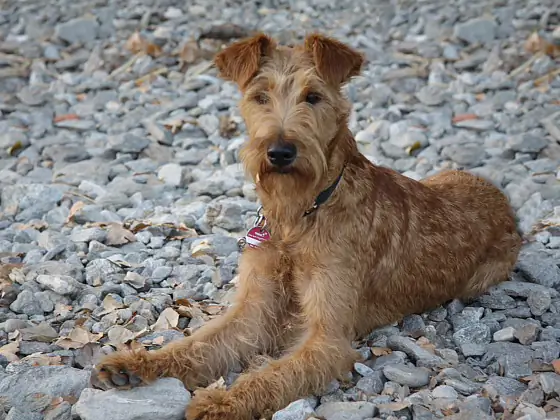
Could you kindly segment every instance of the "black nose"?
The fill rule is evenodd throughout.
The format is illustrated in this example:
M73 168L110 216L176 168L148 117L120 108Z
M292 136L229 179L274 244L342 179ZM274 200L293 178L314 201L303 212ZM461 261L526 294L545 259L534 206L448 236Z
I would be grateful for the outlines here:
M297 154L297 150L295 146L290 143L277 143L273 145L269 148L267 152L268 158L271 164L280 167L284 167L292 164L295 159Z

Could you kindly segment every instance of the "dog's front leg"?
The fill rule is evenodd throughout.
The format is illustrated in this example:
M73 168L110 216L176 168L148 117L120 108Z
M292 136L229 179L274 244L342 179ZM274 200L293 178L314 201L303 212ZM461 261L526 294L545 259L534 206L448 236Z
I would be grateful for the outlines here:
M288 297L284 291L281 279L271 277L277 271L277 257L274 250L261 250L248 250L241 260L238 290L233 304L224 315L209 322L196 331L192 336L171 343L156 351L120 351L105 357L96 368L96 377L101 384L107 387L126 388L143 383L148 383L160 377L175 377L181 379L189 389L209 383L225 373L238 362L244 362L259 353L273 349L280 334L279 327L285 316Z
M198 390L187 411L187 420L251 420L256 416L267 416L295 400L322 391L333 378L339 378L352 369L353 363L361 357L352 347L350 341L352 313L347 312L352 305L342 284L331 284L328 278L319 279L311 284L301 300L305 327L298 343L280 359L271 361L260 369L245 374L239 377L230 390Z

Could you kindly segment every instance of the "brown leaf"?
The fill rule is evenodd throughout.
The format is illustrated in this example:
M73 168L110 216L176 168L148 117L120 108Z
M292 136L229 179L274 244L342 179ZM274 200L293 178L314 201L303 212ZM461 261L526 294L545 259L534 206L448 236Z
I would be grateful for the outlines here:
M13 362L19 360L19 357L16 355L19 350L19 341L13 341L1 347L0 348L0 355L4 356L9 362Z
M117 346L125 344L134 338L134 333L131 331L119 325L115 325L108 330L107 335L110 344Z
M101 349L101 345L98 343L88 343L77 351L75 355L75 362L80 366L84 368L88 368L94 366L99 360L103 355Z
M226 389L225 381L223 377L220 377L220 378L205 388L207 389Z
M27 361L30 365L35 367L46 366L58 366L63 365L62 360L60 356L50 356L43 354L36 353L25 357L20 361Z
M161 313L156 323L152 327L153 331L160 331L172 329L177 327L179 319L179 315L176 311L171 308L165 308Z
M105 310L104 312L112 312L118 309L121 309L125 307L125 305L117 301L113 296L109 295L107 295L103 301L103 306Z
M107 233L107 237L105 243L110 246L121 245L136 241L136 237L133 233L126 229L121 225L117 223L112 223L109 228Z
M555 359L557 360L552 361L552 365L556 374L560 374L560 359Z
M67 337L61 337L55 344L67 350L72 349L76 349L83 348L87 344L96 342L103 337L103 333L95 334L91 333L84 328L79 326L74 328Z
M199 52L199 48L197 42L193 41L187 41L181 48L179 52L179 58L183 63L187 64L191 64L197 61L200 55Z
M382 347L372 347L371 350L373 355L377 357L378 357L390 354L392 353L392 350L388 348Z
M538 32L533 32L525 42L524 46L526 51L532 54L541 53L548 55L553 58L560 55L560 45L553 44L548 40L540 36Z
M453 117L452 122L453 123L457 123L462 121L473 120L477 120L478 118L479 117L475 114L460 114Z
M188 299L184 298L180 298L175 301L176 304L181 306L192 307L192 304Z
M69 223L73 221L76 215L85 205L85 203L81 201L76 201L72 206L69 211L69 213L65 223Z
M219 131L220 135L224 138L230 139L235 135L238 130L238 126L236 122L230 116L226 115L222 115L220 118Z
M134 54L144 53L153 57L157 57L161 55L162 51L158 45L151 43L148 40L141 36L139 32L134 32L127 41L125 47Z
M80 119L78 115L76 114L66 114L57 116L53 119L54 123L56 123L64 121L74 120L78 120Z
M165 340L163 336L158 336L160 337L156 337L153 341L152 339L152 344L162 346Z

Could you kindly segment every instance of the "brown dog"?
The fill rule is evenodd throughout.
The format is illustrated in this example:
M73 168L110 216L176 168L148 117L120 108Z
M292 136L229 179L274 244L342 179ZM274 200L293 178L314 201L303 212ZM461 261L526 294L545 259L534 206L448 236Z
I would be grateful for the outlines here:
M255 182L271 238L243 252L240 264L240 277L236 301L225 315L208 323L189 337L153 352L119 352L105 358L98 367L98 376L107 386L124 387L166 376L179 377L190 389L210 383L236 364L281 349L282 355L242 375L229 390L198 390L187 411L187 420L244 420L274 412L294 400L318 392L334 378L344 376L359 357L350 341L409 314L422 312L454 298L468 298L481 294L490 286L507 278L516 261L521 242L510 206L505 196L488 181L462 171L449 171L418 182L389 169L375 166L359 152L347 124L351 104L341 94L341 86L359 73L363 62L362 55L336 40L319 35L308 35L304 44L292 47L277 46L274 40L262 34L233 44L218 54L215 62L223 77L236 82L243 93L241 108L250 137L241 154L244 166Z

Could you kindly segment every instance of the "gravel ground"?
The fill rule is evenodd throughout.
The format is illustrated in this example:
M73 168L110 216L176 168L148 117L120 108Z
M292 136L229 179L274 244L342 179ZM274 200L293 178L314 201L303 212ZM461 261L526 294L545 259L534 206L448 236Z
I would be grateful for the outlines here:
M436 419L468 420L560 418L560 171L560 3L556 0L332 0L242 2L238 0L0 0L0 413L0 419L99 420L180 419L191 396L176 379L163 379L150 387L119 393L89 389L90 368L98 356L132 340L153 349L189 333L223 310L235 288L238 253L235 241L254 220L258 204L251 184L244 180L237 154L245 133L236 105L239 95L234 85L218 80L208 61L222 45L253 30L264 30L285 42L295 42L313 29L328 33L367 53L365 72L346 89L355 106L351 126L362 151L376 164L388 166L417 179L445 168L462 167L487 177L505 190L514 206L527 241L510 280L470 303L454 301L431 312L407 317L402 323L374 331L367 340L355 343L365 357L344 383L333 382L325 394L297 401L273 417L282 420Z

